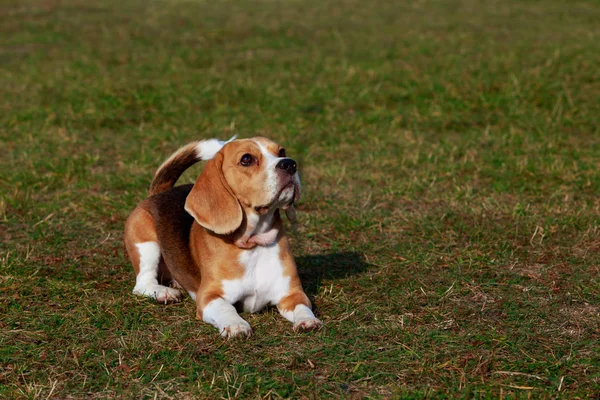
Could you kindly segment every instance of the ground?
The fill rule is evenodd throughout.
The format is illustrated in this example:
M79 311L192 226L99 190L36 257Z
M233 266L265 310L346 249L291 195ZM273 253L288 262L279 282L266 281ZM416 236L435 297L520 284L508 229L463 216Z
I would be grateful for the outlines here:
M446 0L396 1L372 0L208 1L4 0L0 5L0 338L0 398L326 398L330 397L593 398L600 394L600 4L596 1ZM223 340L213 327L196 320L193 301L163 307L131 293L135 278L122 244L124 222L129 212L143 199L155 169L176 148L197 138L228 138L236 133L243 137L261 134L280 142L299 163L304 190L296 225L288 227L304 285L326 327L318 332L297 335L275 310L245 316L256 333L248 340ZM200 164L180 180L190 183L201 170Z

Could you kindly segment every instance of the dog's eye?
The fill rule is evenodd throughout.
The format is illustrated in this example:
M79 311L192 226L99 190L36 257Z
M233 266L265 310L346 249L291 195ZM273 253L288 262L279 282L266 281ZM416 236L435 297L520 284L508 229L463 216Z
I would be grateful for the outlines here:
M284 148L281 148L279 151L278 156L281 157L286 157L286 152Z
M241 157L240 162L240 164L243 166L247 166L245 167L252 165L254 161L254 157L250 154L245 154Z

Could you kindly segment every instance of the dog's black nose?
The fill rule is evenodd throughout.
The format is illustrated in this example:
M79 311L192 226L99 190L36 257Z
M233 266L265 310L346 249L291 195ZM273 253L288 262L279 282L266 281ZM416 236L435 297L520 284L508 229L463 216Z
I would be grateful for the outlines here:
M291 175L295 174L297 170L297 166L296 162L292 159L288 158L286 158L280 161L279 161L275 168L281 169L285 171Z

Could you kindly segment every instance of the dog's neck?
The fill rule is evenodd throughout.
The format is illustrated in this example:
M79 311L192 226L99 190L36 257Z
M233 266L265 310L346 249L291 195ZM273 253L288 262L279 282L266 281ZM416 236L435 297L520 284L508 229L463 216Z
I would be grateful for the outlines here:
M233 241L235 245L243 249L251 249L257 246L269 246L277 241L282 225L282 222L278 210L274 208L261 215L252 210L246 210L245 226L240 231L236 236L238 237Z

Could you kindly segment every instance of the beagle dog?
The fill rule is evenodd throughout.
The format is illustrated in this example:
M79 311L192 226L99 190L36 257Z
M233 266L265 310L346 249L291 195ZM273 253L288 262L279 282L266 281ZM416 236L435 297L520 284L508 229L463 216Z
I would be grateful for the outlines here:
M215 326L223 337L252 334L251 326L237 314L236 306L248 312L257 312L269 305L276 305L282 316L293 323L294 331L306 331L321 328L322 322L311 312L311 304L302 287L279 211L284 210L289 220L295 219L294 203L299 199L301 187L296 162L286 156L285 150L274 142L262 137L238 140L234 138L227 142L212 139L191 143L179 149L159 167L150 186L149 197L142 201L128 218L125 228L125 244L136 274L136 282L132 293L151 297L164 304L182 301L183 289L196 301L197 317ZM189 167L201 160L207 160L206 166L194 184L174 186L181 174Z

